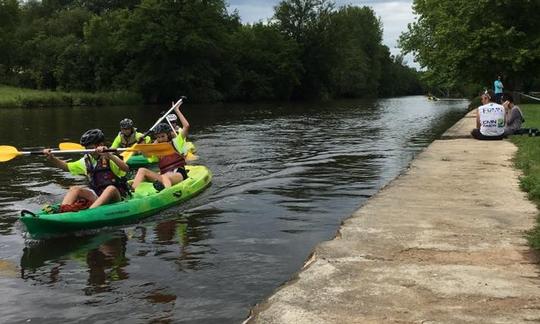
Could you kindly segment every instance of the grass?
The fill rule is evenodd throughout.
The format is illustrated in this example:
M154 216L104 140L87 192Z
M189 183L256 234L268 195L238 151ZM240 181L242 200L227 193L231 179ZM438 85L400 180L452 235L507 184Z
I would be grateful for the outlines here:
M0 85L0 108L17 107L35 107L58 106L87 106L116 105L129 105L142 104L143 100L141 96L135 93L124 91L98 92L94 93L82 92L69 92L29 89Z
M528 194L528 198L532 201L540 208L540 137L531 137L523 135L524 136L512 136L511 141L518 146L518 151L514 159L515 165L522 171L523 175L520 179L520 186ZM525 105L520 105L524 114L526 122L522 127L531 128L536 128L540 129L540 104L527 104ZM536 227L528 232L528 240L532 247L536 249L540 249L540 213L537 217Z

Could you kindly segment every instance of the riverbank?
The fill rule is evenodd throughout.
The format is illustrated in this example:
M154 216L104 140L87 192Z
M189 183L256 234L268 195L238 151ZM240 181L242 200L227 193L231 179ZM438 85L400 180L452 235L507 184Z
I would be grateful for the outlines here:
M540 296L537 259L525 240L525 233L536 224L537 209L519 188L519 174L512 162L518 148L509 141L486 142L473 140L468 134L475 124L475 113L469 113L445 134L442 139L434 142L414 160L406 172L389 184L344 222L333 240L318 245L299 273L264 302L254 308L248 323L334 323L425 322L516 323L540 320Z
M0 108L21 107L35 107L58 106L97 106L108 105L112 106L121 105L136 105L143 104L143 100L141 96L137 94L125 91L99 92L95 93L79 92L67 92L29 89L0 85Z

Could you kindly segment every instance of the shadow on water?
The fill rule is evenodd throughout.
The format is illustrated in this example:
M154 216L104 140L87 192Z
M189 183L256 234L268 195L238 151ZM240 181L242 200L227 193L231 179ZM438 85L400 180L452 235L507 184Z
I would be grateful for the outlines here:
M5 322L113 322L129 320L135 322L237 323L247 316L250 306L261 300L297 271L316 244L333 236L341 221L404 169L416 155L466 113L466 102L431 102L421 96L378 100L354 100L325 103L266 105L262 104L197 106L186 104L183 108L192 126L191 140L197 145L200 163L208 166L214 174L212 185L200 195L180 206L166 210L137 224L113 229L103 229L92 234L36 241L25 241L18 219L20 209L36 210L44 204L60 200L68 187L82 181L47 165L42 157L20 157L0 165L0 292L4 297L0 309ZM75 141L88 128L101 127L110 140L117 133L118 121L127 116L132 117L141 129L151 126L163 107L80 107L24 110L12 109L1 111L0 136L5 144L18 147L54 146L63 141ZM23 130L15 135L9 125L18 125Z

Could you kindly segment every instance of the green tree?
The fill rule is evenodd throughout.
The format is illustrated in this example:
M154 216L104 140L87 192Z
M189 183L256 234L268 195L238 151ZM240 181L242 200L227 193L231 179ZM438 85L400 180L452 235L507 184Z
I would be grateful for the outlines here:
M300 79L300 83L293 96L298 98L329 97L331 89L331 70L338 58L335 46L335 39L331 34L331 18L334 8L334 2L326 0L283 0L276 6L273 20L279 30L285 35L295 40L300 47L299 58L304 71Z
M354 97L377 96L381 73L381 62L384 54L388 54L382 50L381 44L382 40L382 25L370 7L361 7L347 6L339 9L332 17L332 25L331 32L337 57L332 68L332 75L333 93L339 97L345 96Z
M221 67L229 62L227 42L231 33L240 26L238 17L227 13L224 1L214 0L173 1L143 0L139 6L129 12L125 11L119 14L112 14L92 22L86 33L91 52L101 51L94 45L106 43L113 46L112 62L105 59L104 68L114 66L114 60L122 62L122 79L129 80L129 87L140 92L150 101L166 100L184 94L206 101L221 100L225 96L219 88ZM101 36L107 40L100 41ZM119 54L122 58L118 59Z
M13 75L15 74L14 67L18 51L19 43L15 35L16 28L18 27L20 10L19 5L17 0L0 0L0 78L0 82L4 82L11 83Z
M49 16L42 16L40 7L30 3L27 11L23 9L22 22L17 31L17 38L21 40L17 61L20 81L22 85L45 89L56 89L57 85L65 89L80 89L89 90L94 89L86 82L88 78L92 79L92 75L87 74L89 67L78 66L85 60L80 58L85 56L82 45L83 37L83 26L90 19L91 14L87 9L76 8L55 11ZM70 83L76 79L82 79L76 85L67 84L68 79ZM77 63L66 61L67 56L77 59ZM58 79L60 73L65 81L59 84ZM77 76L73 76L78 71L72 68L85 71ZM75 47L81 50L77 53L73 53ZM60 66L65 63L69 66ZM87 85L81 88L82 83ZM67 55L66 50L71 53ZM67 77L67 73L72 76ZM62 55L63 59L59 60Z
M301 71L301 65L298 59L298 45L293 39L283 36L275 26L268 26L258 22L258 24L242 26L232 38L234 54L234 61L237 71L236 87L231 90L231 99L250 100L267 100L276 99L287 100L291 97L294 87L299 86L299 78Z
M469 1L465 0L415 0L413 4L414 12L418 15L417 19L400 38L400 46L406 53L411 52L422 67L427 68L427 77L432 84L452 88L461 83L471 82L489 87L497 74L504 74L508 85L519 88L524 81L529 80L540 71L540 1L496 0Z

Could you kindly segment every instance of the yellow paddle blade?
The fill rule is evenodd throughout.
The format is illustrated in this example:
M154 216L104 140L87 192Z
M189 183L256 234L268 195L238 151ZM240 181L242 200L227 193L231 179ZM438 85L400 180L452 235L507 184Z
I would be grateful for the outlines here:
M20 155L20 153L16 148L12 146L3 145L1 146L0 147L0 162L5 162L10 160Z
M192 153L196 153L196 148L192 141L187 141L185 144L186 149L187 151Z
M62 150L84 150L85 148L85 147L77 143L68 142L64 142L59 144L59 149Z
M136 144L127 150L131 151L140 152L146 156L155 155L159 157L167 155L174 154L175 150L172 145L172 144L168 142L163 143L149 144Z
M122 157L124 161L126 161L136 152L134 151L125 151L120 154Z
M168 141L164 143L148 144L135 144L131 147L126 149L118 149L118 151L123 151L122 155L125 161L135 152L140 152L146 156L151 155L162 156L172 154L176 151ZM78 150L85 149L82 145L75 143L65 142L59 144L60 150ZM130 153L129 155L123 153Z
M191 153L193 152L188 152L185 157L186 161L194 161L198 159L199 157L198 155Z

